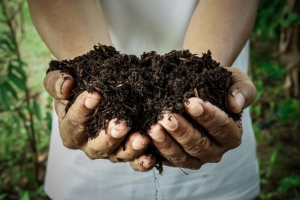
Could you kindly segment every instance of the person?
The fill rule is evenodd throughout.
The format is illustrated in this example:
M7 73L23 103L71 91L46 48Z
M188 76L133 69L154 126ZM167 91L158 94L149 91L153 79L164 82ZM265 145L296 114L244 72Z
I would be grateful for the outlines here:
M154 50L161 54L174 50L189 49L192 53L200 55L210 49L212 57L232 72L231 87L228 93L227 103L232 112L238 113L243 110L242 127L213 105L198 98L189 99L190 103L184 105L187 113L207 130L213 139L211 142L192 127L191 123L181 116L173 113L170 121L165 117L152 126L147 135L135 133L123 141L129 129L124 122L115 125L115 119L109 121L106 130L99 130L99 135L94 139L89 139L82 133L86 122L101 99L101 95L96 92L82 92L66 114L64 110L68 97L74 85L74 80L70 75L56 71L48 73L44 81L45 88L54 99L54 107L52 131L45 184L45 193L52 199L159 199L245 200L254 198L259 192L259 179L254 136L248 107L255 99L256 89L246 74L249 50L248 39L255 20L259 0L229 0L225 1L213 0L171 0L131 0L121 1L101 0L96 2L92 0L54 0L50 2L43 0L28 0L31 17L36 28L41 37L55 57L60 60L73 58L89 51L98 43L112 45L120 52L139 55L145 51ZM155 162L144 151L151 141L159 152L170 161L163 164L172 167L165 167L161 177L153 167ZM125 151L120 144L122 140L126 147ZM184 169L188 175L179 170L178 166Z

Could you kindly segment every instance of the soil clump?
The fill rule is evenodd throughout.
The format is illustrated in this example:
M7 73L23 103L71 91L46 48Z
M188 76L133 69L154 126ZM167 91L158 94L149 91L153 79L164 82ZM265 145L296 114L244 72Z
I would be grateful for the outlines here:
M84 132L90 138L96 137L99 130L104 129L108 120L115 118L126 121L127 125L132 128L128 134L138 131L142 134L146 133L152 125L162 118L162 111L168 111L171 113L177 113L182 115L192 122L195 128L200 129L201 133L208 136L205 129L203 128L185 113L183 105L191 97L198 97L215 105L226 113L236 121L240 120L241 115L232 113L227 106L226 102L227 94L230 84L231 72L220 66L220 64L212 59L210 51L204 53L201 57L191 53L187 50L175 51L160 55L153 51L147 53L143 53L140 58L134 55L121 54L112 47L99 44L92 50L86 54L77 57L71 60L64 60L60 61L54 60L50 61L48 72L55 70L70 74L74 79L76 83L66 107L66 113L79 95L84 91L92 92L97 91L101 94L102 98L94 113L86 124L86 128Z

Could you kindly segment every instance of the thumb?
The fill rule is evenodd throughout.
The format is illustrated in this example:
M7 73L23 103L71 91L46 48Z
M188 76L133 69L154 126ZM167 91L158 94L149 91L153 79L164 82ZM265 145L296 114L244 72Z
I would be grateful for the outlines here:
M74 79L68 74L60 71L61 70L56 70L48 73L45 78L43 83L46 90L53 98L57 100L61 100L68 99L70 95L72 90L75 83Z
M231 67L226 69L232 72L231 80L231 84L232 84L227 95L227 104L230 110L234 113L240 113L244 109L251 105L254 101L256 97L257 91L254 85L247 75L242 71L236 68Z

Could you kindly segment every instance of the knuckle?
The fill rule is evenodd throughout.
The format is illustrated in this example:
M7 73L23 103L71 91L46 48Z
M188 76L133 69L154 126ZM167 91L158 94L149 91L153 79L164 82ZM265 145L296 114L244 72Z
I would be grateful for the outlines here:
M116 163L119 162L113 159L109 158L110 162L112 163Z
M76 123L75 121L68 118L65 118L63 122L61 123L59 127L62 140L66 147L69 146L80 147L82 144L86 139L86 135L82 133L84 131L85 127L85 126L79 123ZM71 133L73 134L70 134Z
M224 114L223 112L221 117L220 122L219 124L212 127L209 133L211 135L215 137L220 135L221 134L226 135L222 133L224 133L228 132L230 128L230 121L229 117L222 115Z
M196 166L190 169L194 170L198 170L202 167L200 166Z
M213 157L210 161L210 163L218 163L222 160L222 156L217 156Z
M174 150L175 148L175 146L173 142L171 141L167 141L169 142L166 142L162 145L164 146L158 147L156 148L163 153L168 153Z
M186 150L191 153L190 154L195 156L196 157L200 157L200 156L204 150L205 152L206 150L209 146L210 144L210 139L209 141L208 137L202 137L202 138L198 140L195 144L196 145L190 146L188 146L190 147Z
M97 138L97 142L95 141L92 146L96 151L105 151L109 153L111 153L116 149L118 148L120 141L115 140L109 137L103 137L103 134L98 134L100 135L96 136L101 138Z
M234 139L231 146L232 149L236 148L240 146L242 142L242 138L238 137L239 138Z
M76 118L81 118L79 119L87 120L91 115L91 113L87 112L86 111L84 108L76 108L78 109L74 109L76 114ZM72 108L71 106L70 110Z
M233 135L230 140L231 141L227 143L227 145L222 146L227 150L236 148L240 146L242 142L242 129L241 129L237 132L238 133L234 135L232 134Z
M108 152L107 152L100 150L96 147L94 146L96 145L90 145L89 149L90 147L90 150L88 151L92 152L91 154L95 156L93 157L100 158L105 158L109 157L109 156Z
M124 156L123 160L128 161L132 160L138 156L139 155L137 155L133 152L128 152L125 154L125 158Z
M110 155L106 152L98 151L94 153L97 155L97 158L106 158Z
M202 166L203 165L199 162L200 163L192 167L194 168L191 169L195 170L199 170Z
M76 132L83 132L85 129L85 125L81 123L74 119L67 117L65 117L64 122L65 120L64 125L65 123L68 129L70 133L71 131L72 133L74 132L78 133Z
M109 156L109 159L111 163L114 163L123 162L123 160L119 158L118 158L113 154Z
M181 165L187 162L188 158L187 154L185 154L182 156L176 157L170 160L173 162L179 165Z
M198 158L202 157L202 155L206 155L210 153L211 150L210 145L211 147L211 142L209 138L208 137L204 137L206 138L206 142L204 139L203 141L203 145L201 149L199 149L199 150L196 155L197 155Z
M88 156L90 155L86 156L91 160L95 160L98 159L92 156Z
M85 152L86 156L91 160L94 160L98 158L96 157L95 156L95 155L88 152Z
M82 134L79 135L75 134L74 133L72 140L73 144L76 146L81 147L82 145L86 140L87 136Z
M74 149L75 147L75 145L73 144L74 143L68 140L64 140L63 138L62 142L65 147L69 149Z

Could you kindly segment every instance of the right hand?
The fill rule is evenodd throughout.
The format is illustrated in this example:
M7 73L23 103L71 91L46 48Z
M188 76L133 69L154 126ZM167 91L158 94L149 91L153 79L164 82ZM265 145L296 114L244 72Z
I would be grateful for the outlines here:
M149 136L143 135L138 132L133 133L126 137L127 133L130 129L123 120L117 124L115 123L116 119L110 120L105 130L99 130L99 133L97 137L93 139L89 139L83 132L85 129L85 124L93 113L95 108L101 102L101 95L95 91L91 93L85 91L79 95L74 103L69 109L67 113L65 113L65 108L67 104L68 100L75 82L71 76L65 73L62 73L58 70L48 72L44 80L44 86L48 93L55 99L54 102L55 110L58 116L59 124L59 129L62 140L64 146L70 149L82 149L90 159L95 159L104 158L108 159L112 162L130 162L131 166L135 166L134 170L143 171L147 171L153 168L156 161L152 156L143 154L147 147L150 141ZM125 149L120 145L123 141L126 136Z

